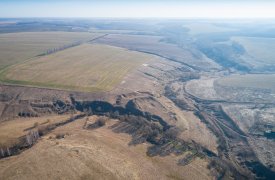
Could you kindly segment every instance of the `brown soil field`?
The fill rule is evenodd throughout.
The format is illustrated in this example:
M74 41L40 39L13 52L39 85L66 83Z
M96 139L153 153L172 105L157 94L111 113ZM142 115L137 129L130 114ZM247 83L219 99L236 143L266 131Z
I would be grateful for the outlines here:
M131 139L129 135L121 133L114 133L110 128L117 120L109 120L105 126L94 130L83 129L86 118L75 121L65 126L58 128L53 132L44 137L33 147L27 150L20 155L0 160L0 174L3 179L41 179L212 179L207 168L207 161L204 159L197 158L189 164L185 166L181 166L177 165L177 156L173 155L162 157L150 157L146 156L146 151L149 144L145 143L134 146L127 145ZM56 139L55 136L62 133L67 135L62 139ZM92 123L96 120L96 116L89 117L88 123Z
M5 72L4 77L4 81L10 83L53 88L64 89L93 92L98 91L108 91L121 82L122 78L130 71L146 62L156 59L156 57L142 53L127 50L127 49L104 45L84 44L79 46L71 48L52 54L34 59L12 67Z

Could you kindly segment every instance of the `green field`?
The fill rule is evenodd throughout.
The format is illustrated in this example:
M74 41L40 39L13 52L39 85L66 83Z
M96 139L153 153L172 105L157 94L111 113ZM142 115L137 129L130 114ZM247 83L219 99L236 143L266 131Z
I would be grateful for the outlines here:
M275 38L267 38L249 37L232 37L231 40L239 43L244 47L246 51L248 56L252 57L253 58L248 58L248 63L255 65L259 64L270 65L274 65L275 63L275 50L274 52L275 46ZM246 58L242 59L246 61Z
M40 57L26 61L23 63L14 65L4 70L1 74L1 81L8 83L44 87L73 90L94 92L97 91L108 91L121 82L122 78L130 71L146 62L155 58L154 56L149 55L121 48L106 45L86 44L82 45L60 51L56 53Z
M69 45L73 43L81 41L81 42L90 40L102 35L98 33L66 32L25 32L23 33L12 33L0 34L0 71L5 68L9 66L26 60L32 58L36 56L44 53L50 49L63 47L65 45Z
M265 89L269 89L275 92L275 74L250 74L246 75L235 75L228 77L222 78L216 81L219 85L233 87L250 88Z

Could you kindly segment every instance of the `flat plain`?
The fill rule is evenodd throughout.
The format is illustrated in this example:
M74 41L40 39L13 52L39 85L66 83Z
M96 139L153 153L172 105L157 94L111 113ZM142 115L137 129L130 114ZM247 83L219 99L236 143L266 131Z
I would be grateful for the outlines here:
M219 66L211 60L202 55L197 52L197 54L193 53L185 47L181 47L175 44L166 43L162 36L137 35L114 34L110 34L106 36L97 40L94 42L99 43L106 44L125 48L146 53L153 54L165 58L169 59L171 61L187 64L192 67L204 69L205 67L218 70Z
M237 87L243 88L247 88L264 89L273 90L271 91L275 92L275 74L248 74L246 75L233 75L229 77L222 78L216 81L219 85L239 88Z
M70 45L77 42L83 42L91 40L103 34L98 33L76 32L24 32L22 33L10 33L0 34L0 70L6 67L26 60L33 57L44 53L48 50L56 48L60 48L66 45Z
M232 28L226 27L224 27L213 24L205 23L191 23L184 26L184 27L189 29L188 33L191 35L195 35L211 33L216 33L225 32L230 31L228 32L232 31L237 30Z
M10 83L44 87L63 89L86 91L92 92L97 91L108 91L118 84L127 73L142 64L156 58L153 56L142 53L130 51L126 49L106 45L84 44L79 46L67 49L56 53L41 57L36 58L14 66L5 71L3 77L4 81Z
M237 42L243 46L246 51L246 56L241 59L252 65L258 67L256 66L261 66L265 65L266 66L270 66L274 65L274 58L275 54L274 50L275 44L275 38L254 37L247 37L240 36L236 37L232 37L231 40Z

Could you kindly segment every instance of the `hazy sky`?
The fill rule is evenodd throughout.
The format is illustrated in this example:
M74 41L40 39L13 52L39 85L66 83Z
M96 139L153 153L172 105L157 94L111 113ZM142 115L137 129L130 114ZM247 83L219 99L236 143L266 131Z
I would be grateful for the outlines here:
M275 18L275 0L0 0L0 17L139 17L150 17L185 18L261 18Z

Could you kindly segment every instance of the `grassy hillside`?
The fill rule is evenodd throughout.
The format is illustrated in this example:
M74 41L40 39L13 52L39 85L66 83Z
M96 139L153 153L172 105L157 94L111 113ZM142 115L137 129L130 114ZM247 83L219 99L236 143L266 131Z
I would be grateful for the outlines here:
M207 169L208 160L198 158L194 159L191 163L185 166L177 166L178 157L176 155L148 157L146 153L149 144L145 143L133 146L129 146L132 137L124 133L116 133L112 131L112 127L117 121L113 119L106 122L106 125L97 129L83 129L86 119L84 118L58 128L51 133L41 138L36 145L17 156L0 160L0 176L4 179L18 179L22 180L43 179L81 179L85 180L92 179L128 179L211 179L210 170ZM88 118L88 123L94 123L97 118L96 115ZM65 134L64 138L57 138L59 134Z
M36 129L38 126L42 126L51 124L67 120L71 116L69 115L62 115L56 116L57 115L53 116L42 117L28 118L20 118L8 121L4 121L0 123L0 147L10 147L17 143L18 143L18 138L19 138L24 135L26 135L29 131L30 130Z

